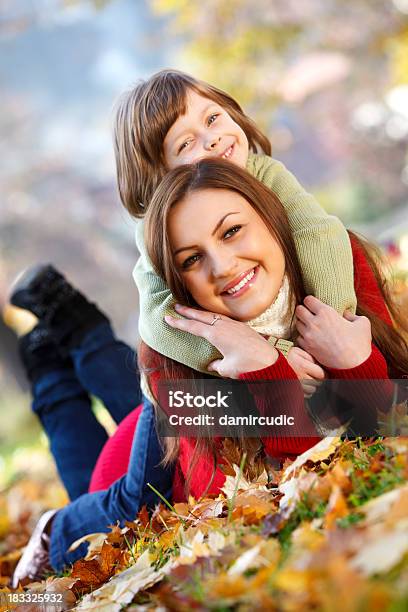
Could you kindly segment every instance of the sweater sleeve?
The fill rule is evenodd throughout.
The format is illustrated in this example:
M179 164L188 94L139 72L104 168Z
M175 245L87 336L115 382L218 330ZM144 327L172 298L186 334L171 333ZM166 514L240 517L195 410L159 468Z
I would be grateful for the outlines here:
M372 352L365 362L353 368L345 369L327 368L328 376L333 380L345 381L338 386L339 395L349 402L357 416L361 434L367 433L377 424L378 411L386 413L390 410L394 396L394 385L389 377L387 361L376 345L372 342ZM355 237L351 235L351 244L354 262L354 281L358 302L366 307L374 314L389 325L393 325L391 318L374 274L366 258L363 248Z
M175 301L170 291L164 282L155 272L146 250L144 239L144 223L141 219L136 226L136 243L140 256L132 273L139 292L139 305L140 309L139 322L139 334L143 341L158 352L198 371L208 373L207 366L211 361L222 357L218 350L206 340L183 331L177 330L168 325L164 320L164 315L170 315L177 318L182 318L174 309Z
M374 274L367 260L363 249L354 236L351 236L351 245L353 254L354 266L354 281L355 289L359 304L363 305L386 323L392 327L393 323Z
M321 438L317 436L316 428L309 414L305 400L303 390L296 374L289 364L286 358L280 353L276 362L266 368L254 372L244 373L239 376L240 380L246 381L250 392L254 399L258 412L263 416L277 416L282 415L293 418L293 424L271 426L271 435L261 438L268 455L275 457L286 457L300 454L318 442Z
M388 413L391 409L394 397L394 383L389 379L387 365L384 357L377 347L372 343L372 352L365 362L353 368L345 369L327 369L329 376L332 380L343 381L337 385L337 395L342 400L346 400L345 404L340 400L340 410L347 410L352 424L352 428L356 435L375 435L378 429L379 412Z
M393 384L389 378L387 363L383 355L373 342L371 353L367 360L358 366L347 369L341 369L327 368L330 379L348 381L357 381L353 384L345 384L342 391L351 400L358 410L376 416L377 410L386 412L390 409L393 397ZM373 272L358 241L352 235L351 240L355 271L354 278L355 288L359 303L363 304L373 313L392 327L392 321Z
M287 170L283 164L271 158L250 154L247 168L277 195L286 211L294 239L301 268L306 291L332 307L341 314L347 309L355 313L356 301L353 280L353 260L349 237L345 228L338 218L326 213L311 194L306 192L293 175Z

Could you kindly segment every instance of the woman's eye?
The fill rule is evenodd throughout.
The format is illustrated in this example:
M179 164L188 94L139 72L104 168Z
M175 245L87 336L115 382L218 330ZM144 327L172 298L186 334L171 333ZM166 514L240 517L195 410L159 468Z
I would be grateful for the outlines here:
M215 121L219 114L217 113L213 113L208 117L207 124L208 126L212 124Z
M200 256L198 253L187 258L182 264L182 268L185 269L189 268L190 267L199 260Z
M223 234L223 238L228 238L233 235L237 233L241 228L243 226L239 225L235 225L229 229Z

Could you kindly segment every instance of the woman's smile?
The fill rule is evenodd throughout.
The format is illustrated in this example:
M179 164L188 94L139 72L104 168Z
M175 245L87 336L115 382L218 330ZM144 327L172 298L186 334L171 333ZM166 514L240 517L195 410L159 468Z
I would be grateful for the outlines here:
M169 214L168 227L171 248L176 266L187 290L197 305L207 310L226 315L237 320L247 321L262 314L275 299L281 287L285 273L285 260L281 248L261 218L244 197L233 191L220 188L195 191L173 206Z
M230 283L229 282L220 294L233 299L238 298L254 286L259 269L259 265L253 268L247 272L242 273L235 279Z

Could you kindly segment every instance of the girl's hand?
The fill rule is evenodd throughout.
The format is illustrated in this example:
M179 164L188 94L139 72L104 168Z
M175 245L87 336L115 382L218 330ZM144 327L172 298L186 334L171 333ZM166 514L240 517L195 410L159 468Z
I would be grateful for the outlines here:
M180 320L170 316L165 316L165 321L174 328L182 330L204 338L219 350L224 358L213 361L208 367L208 371L214 371L223 377L237 379L241 373L259 370L271 365L278 359L279 353L267 340L244 323L233 320L224 315L217 315L213 313L183 306L176 305L175 310L186 318Z
M318 365L313 357L304 350L298 347L292 347L289 351L287 359L290 365L297 375L301 383L306 398L310 398L322 382L325 377L325 373L321 366Z
M307 296L304 300L305 306L301 305L296 308L297 321L296 325L300 335L296 343L309 353L321 364L326 367L338 369L348 369L356 367L368 359L371 353L371 325L368 317L353 315L347 312L342 316L329 306L312 296Z

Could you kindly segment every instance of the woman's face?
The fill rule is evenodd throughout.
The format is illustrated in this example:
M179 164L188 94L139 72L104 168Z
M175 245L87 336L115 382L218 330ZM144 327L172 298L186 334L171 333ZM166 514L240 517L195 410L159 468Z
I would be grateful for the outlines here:
M240 321L248 321L260 315L271 305L278 293L283 281L285 270L285 260L282 250L258 214L244 198L235 192L222 189L206 189L189 194L171 209L168 222L169 237L175 264L179 271L187 289L197 304L206 310L225 315Z

